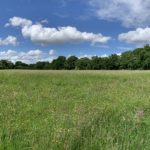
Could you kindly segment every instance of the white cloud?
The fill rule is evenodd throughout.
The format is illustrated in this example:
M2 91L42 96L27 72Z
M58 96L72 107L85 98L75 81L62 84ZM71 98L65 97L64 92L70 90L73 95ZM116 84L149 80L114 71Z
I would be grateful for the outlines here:
M22 26L20 27L28 26L32 25L32 21L24 18L13 16L15 17L13 17L9 19L9 23L7 23L6 22L5 27L10 26Z
M49 51L49 55L51 56L55 56L56 55L56 51L52 49L50 50Z
M48 20L46 19L39 21L43 24L47 24L48 22Z
M19 51L10 50L4 51L0 51L0 60L4 59L5 60L9 60L13 62L20 61L30 64L30 63L34 63L38 61L52 61L56 56L54 57L53 55L49 55L48 57L48 53L44 53L43 51L36 49L38 50L30 50L26 52L22 51L17 52Z
M27 58L29 55L31 57L35 57L40 58L40 57L42 53L42 51L41 51L37 49L38 50L31 50L25 54L27 54Z
M116 53L116 55L121 56L123 54L121 53Z
M86 54L84 55L79 56L79 58L84 58L85 57L90 59L95 56L102 57L100 58L105 58L109 56L110 55L105 54L99 55L95 55L97 54L93 55Z
M17 43L17 38L13 36L9 36L4 39L0 38L0 45L11 45L15 46Z
M125 50L125 51L134 49L134 47L123 47L121 46L117 48L120 50Z
M54 16L64 19L62 18L66 18L70 15L67 14L59 13L58 12L54 12L53 14Z
M111 38L108 36L103 36L101 33L97 34L84 32L80 32L77 28L69 26L65 27L53 28L47 27L43 27L43 25L41 24L32 24L32 21L22 18L16 17L12 17L14 18L10 18L9 24L13 26L21 26L22 28L22 35L26 38L28 38L33 42L41 44L59 44L70 43L87 42L91 42L91 44L102 43L107 43ZM18 21L13 21L15 20L20 20Z
M84 55L79 56L79 58L89 58L90 60L93 56L97 56L95 55L84 54Z
M118 38L120 41L124 41L128 43L136 44L140 45L138 44L150 44L150 28L146 27L148 28L137 28L136 30L127 32L128 33L123 33L118 36Z
M75 27L69 27L71 26L65 27L61 27L57 29L55 28L46 28L39 24L35 25L34 25L27 27L27 26L22 29L22 33L24 37L27 37L31 39L31 41L38 43L45 44L59 44L68 43L85 42L91 42L92 44L99 43L105 43L111 38L109 37L104 37L103 35L99 34L95 34L91 33L83 32L78 31Z
M109 56L106 54L104 54L99 57L105 58Z
M95 11L96 16L100 18L101 19L115 21L113 20L120 21L124 26L129 27L144 27L150 25L150 0L89 0L90 7L91 6L92 6L94 13Z

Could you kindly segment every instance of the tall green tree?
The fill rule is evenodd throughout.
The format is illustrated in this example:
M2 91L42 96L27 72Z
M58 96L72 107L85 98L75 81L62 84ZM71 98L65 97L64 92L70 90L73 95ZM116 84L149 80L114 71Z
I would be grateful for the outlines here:
M78 59L76 56L71 56L66 60L65 65L65 69L66 69L70 70L75 69L76 66L75 66Z
M109 57L108 64L108 68L106 69L114 70L118 70L120 66L120 56L116 55L117 54L113 54Z
M76 65L76 69L81 70L88 70L92 69L91 60L89 58L83 57L85 58L81 58L77 60Z
M59 56L58 58L53 60L51 64L52 69L59 70L65 69L65 67L66 57L64 56Z
M29 65L20 61L17 61L14 66L15 69L29 69Z
M93 58L92 56L91 63L91 69L96 70L102 69L101 68L101 60L98 56L94 56Z
M0 60L0 69L13 69L14 68L14 64L10 61L6 60Z
M44 70L51 69L51 66L49 62L48 61L44 62L38 61L40 62L37 62L34 66L35 69L40 69L41 70L46 69Z

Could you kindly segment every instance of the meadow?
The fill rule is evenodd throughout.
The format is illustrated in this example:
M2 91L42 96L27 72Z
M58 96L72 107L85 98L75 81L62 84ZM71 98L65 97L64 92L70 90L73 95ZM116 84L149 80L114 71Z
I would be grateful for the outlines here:
M0 71L0 150L26 150L30 149L35 150L150 150L150 71L48 71L6 70L4 71Z

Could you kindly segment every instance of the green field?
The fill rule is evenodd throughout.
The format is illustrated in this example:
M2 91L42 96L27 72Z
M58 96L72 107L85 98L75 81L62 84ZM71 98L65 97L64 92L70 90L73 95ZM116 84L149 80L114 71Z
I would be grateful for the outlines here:
M26 150L30 149L37 150L150 150L150 71L0 71L0 150Z

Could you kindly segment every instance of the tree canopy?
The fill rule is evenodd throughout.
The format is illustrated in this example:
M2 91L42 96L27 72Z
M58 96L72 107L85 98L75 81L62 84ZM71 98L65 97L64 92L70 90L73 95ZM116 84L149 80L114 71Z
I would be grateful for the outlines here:
M94 56L91 58L83 57L85 58L79 58L75 56L71 56L67 58L64 56L60 56L52 61L52 62L45 61L41 62L37 62L34 64L27 64L23 62L19 61L12 63L11 61L5 60L0 60L0 69L37 69L42 70L46 69L57 70L65 70L63 69L70 70L75 70L73 69L80 70L118 70L122 69L133 70L141 69L139 70L146 70L150 69L150 46L148 45L146 45L142 48L137 48L132 51L127 51L123 53L120 55L113 54L107 57L102 57Z

